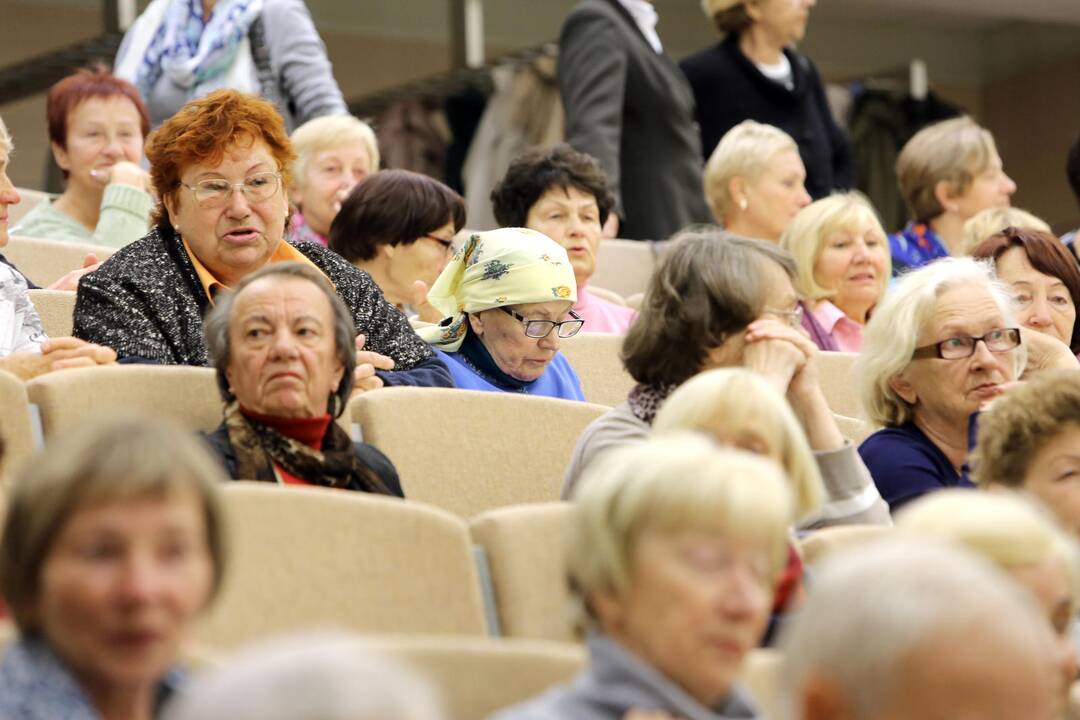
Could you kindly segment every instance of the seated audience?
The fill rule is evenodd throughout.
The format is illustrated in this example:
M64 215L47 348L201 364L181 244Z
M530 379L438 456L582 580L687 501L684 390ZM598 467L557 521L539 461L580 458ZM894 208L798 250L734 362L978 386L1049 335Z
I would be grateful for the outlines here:
M865 439L859 450L880 492L893 510L926 493L946 487L973 487L964 468L968 450L969 417L1018 378L1024 367L1024 354L1020 350L1022 336L1011 311L1012 299L1008 289L994 279L988 267L969 258L948 258L904 275L877 309L867 327L864 347L856 369L864 410L871 422L884 428Z
M571 308L576 296L575 278L565 249L539 232L521 228L505 228L471 235L460 252L456 253L428 294L428 301L445 316L439 324L418 330L450 368L457 388L522 393L574 400L584 400L579 378L565 357L559 354L559 339L574 336L585 323Z
M1080 304L1080 272L1075 258L1058 238L1049 232L1010 226L991 236L972 251L973 258L991 260L999 279L1011 285L1014 295L1016 318L1021 325L1052 337L1068 346L1074 354L1080 353L1080 328L1076 324L1077 308Z
M662 257L645 294L640 320L632 327L623 344L622 359L627 370L637 383L624 403L595 420L583 432L572 455L561 494L566 499L591 463L614 447L643 442L648 436L660 407L679 386L700 372L719 367L742 367L760 374L790 403L821 466L830 468L826 504L836 503L838 512L830 516L831 522L888 522L888 512L837 426L818 381L817 348L800 329L797 295L791 283L795 270L791 256L774 244L735 237L717 229L680 234Z
M427 303L427 293L452 256L454 236L465 226L466 210L463 198L444 184L425 175L405 170L386 170L376 173L355 188L344 201L330 229L329 247L372 277L389 303L407 315L418 314L420 321L437 322L444 316Z
M327 246L331 224L349 193L356 185L378 170L380 159L375 133L367 123L349 115L331 115L310 120L293 132L291 138L296 157L292 170L293 182L290 192L291 199L297 210L291 215L288 239L293 242L314 242Z
M979 487L988 489L1011 488L1037 499L1056 516L1061 525L1080 538L1080 402L1080 374L1073 370L1046 371L1011 390L993 403L979 417L976 443L971 457L972 477Z
M51 371L76 367L85 367L115 362L116 356L111 349L68 337L49 339L45 334L41 320L28 295L28 280L0 255L0 344L0 369L26 380ZM7 168L12 148L11 139L1 118L0 121L0 250L8 243L8 208L21 200L7 173Z
M792 504L781 470L774 463L740 451L720 449L705 438L685 434L651 439L642 444L617 450L593 467L575 502L567 546L569 584L586 630L588 665L573 681L524 704L497 713L493 720L621 720L632 710L700 720L759 717L757 709L737 682L743 658L757 646L767 623L775 582L787 556L787 528L792 521Z
M964 222L986 208L1008 207L1017 184L1005 173L992 134L966 116L936 123L922 129L906 143L897 160L896 169L901 193L914 220L902 230L889 238L894 276L939 258L963 254Z
M999 567L1025 590L1042 611L1056 641L1058 662L1053 676L1057 689L1058 708L1052 717L1064 719L1071 687L1077 676L1077 651L1072 638L1073 621L1080 598L1080 558L1074 541L1063 534L1051 519L1017 496L994 493L974 493L952 490L933 494L912 504L898 515L897 527L915 537L943 540L964 547Z
M218 669L209 670L193 680L168 708L164 720L441 720L444 716L432 687L407 666L367 647L357 638L327 634L302 634L260 642L227 658Z
M588 283L595 270L604 225L614 206L614 200L605 174L595 159L564 144L550 148L529 150L514 160L491 196L495 219L502 227L527 227L545 234L565 248L570 258L577 284L577 300L572 309L585 320L587 332L625 333L637 316L634 310L593 295L588 288Z
M27 720L139 720L153 717L183 679L175 664L194 620L213 597L223 574L224 531L217 487L224 477L200 444L176 426L147 418L90 422L59 437L25 469L14 485L0 544L0 589L18 626L18 638L0 659L0 717Z
M374 446L354 442L334 420L344 411L350 395L356 362L353 318L322 273L309 265L289 262L268 265L242 279L233 292L221 294L205 320L207 347L226 406L223 424L207 439L233 479L320 486L402 496L399 478L390 460Z
M75 336L112 347L122 358L168 364L206 365L208 360L201 319L218 291L234 286L245 276L272 262L293 261L307 264L326 275L348 307L363 340L358 339L359 368L373 366L380 373L356 378L356 389L370 389L386 385L450 385L448 369L415 334L404 317L384 300L373 280L332 251L310 242L295 246L283 239L288 209L287 196L293 153L280 116L269 102L231 90L221 90L187 104L150 136L147 147L154 190L161 200L153 215L154 226L145 237L122 249L80 283L74 318Z
M884 296L891 276L890 259L886 234L873 209L862 195L847 192L816 201L799 212L785 230L780 244L795 257L798 270L796 286L826 337L834 342L819 345L820 349L857 352L861 349L864 328L873 310Z
M130 83L99 69L79 72L60 81L50 89L47 99L48 129L53 155L64 176L66 187L64 193L52 203L43 202L34 207L14 228L13 234L71 242L91 243L117 248L130 244L147 232L152 201L148 175L139 165L142 158L144 137L149 131L149 117L138 92Z
M733 234L778 243L784 230L800 209L812 202L805 188L806 172L795 141L785 132L777 128L751 120L745 120L726 132L705 165L704 188L706 198L718 224Z
M788 628L783 644L785 652L780 678L782 702L791 720L914 720L976 718L999 720L1030 720L1050 717L1058 698L1050 671L1055 648L1044 617L1001 571L961 548L897 539L849 551L822 565L807 601Z
M974 249L992 236L1011 226L1050 233L1051 229L1047 223L1027 211L1012 207L994 207L981 211L970 218L964 223L963 230L962 255L971 255Z

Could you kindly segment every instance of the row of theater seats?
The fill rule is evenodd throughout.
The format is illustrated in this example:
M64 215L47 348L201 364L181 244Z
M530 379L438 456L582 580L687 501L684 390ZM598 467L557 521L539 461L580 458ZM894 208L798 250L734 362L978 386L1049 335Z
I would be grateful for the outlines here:
M493 508L558 499L565 469L582 429L608 410L609 405L521 395L435 388L392 387L355 396L339 421L353 436L377 446L396 464L407 496L467 518ZM180 366L120 365L49 373L26 383L0 372L0 426L7 448L7 472L12 473L43 442L77 425L109 413L139 411L169 416L193 431L211 431L222 422L222 404L212 369ZM585 378L593 374L592 363L603 368L616 361L617 338L609 336L575 338L567 347L597 341L591 352L570 358ZM849 389L844 372L851 358L838 354L824 362L836 388ZM841 431L856 443L866 435L863 423L837 413ZM623 371L607 368L608 374L594 373L603 380L626 375Z

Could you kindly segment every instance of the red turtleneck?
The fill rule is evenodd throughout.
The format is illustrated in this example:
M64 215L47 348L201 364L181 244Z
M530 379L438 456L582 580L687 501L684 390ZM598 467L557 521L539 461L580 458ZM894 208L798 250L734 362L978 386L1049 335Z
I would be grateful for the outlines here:
M242 405L239 407L245 417L270 427L285 436L302 443L316 450L321 449L326 433L333 418L329 413L319 417L303 418L287 418L264 415ZM309 485L313 484L289 473L275 462L274 467L284 484Z

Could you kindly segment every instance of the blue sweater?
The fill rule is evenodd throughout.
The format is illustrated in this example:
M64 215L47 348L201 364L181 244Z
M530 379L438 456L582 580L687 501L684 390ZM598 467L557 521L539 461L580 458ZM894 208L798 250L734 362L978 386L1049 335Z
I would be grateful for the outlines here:
M957 473L944 453L912 422L897 427L885 428L869 436L859 448L859 453L870 472L880 493L894 512L905 504L927 493L949 487L974 488L966 473Z
M527 394L571 400L585 400L577 374L563 355L557 353L541 377L519 391ZM457 388L486 391L503 392L515 392L492 382L482 374L459 352L448 353L435 348L436 354L448 367Z

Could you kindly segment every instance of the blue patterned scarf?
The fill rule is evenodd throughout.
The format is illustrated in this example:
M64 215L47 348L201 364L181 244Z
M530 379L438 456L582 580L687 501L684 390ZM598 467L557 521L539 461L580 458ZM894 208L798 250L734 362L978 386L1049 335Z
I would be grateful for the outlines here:
M202 0L173 0L165 12L164 20L155 32L136 74L135 83L144 98L149 98L151 91L163 75L179 86L186 89L189 98L199 97L222 86L222 82L235 61L237 54L253 23L262 12L263 0L218 0L208 21L203 22Z

